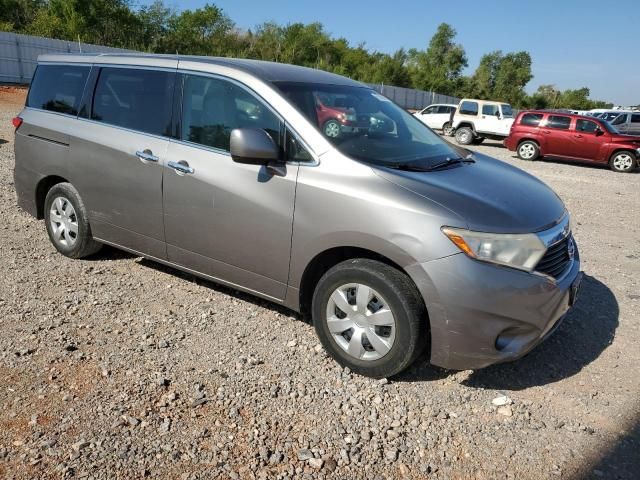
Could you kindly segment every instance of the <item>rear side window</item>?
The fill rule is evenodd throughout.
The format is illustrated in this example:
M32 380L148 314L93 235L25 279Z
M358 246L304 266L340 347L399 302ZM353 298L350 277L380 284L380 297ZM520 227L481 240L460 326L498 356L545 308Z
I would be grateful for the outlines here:
M477 115L478 113L478 103L476 102L472 102L466 101L461 104L459 113L461 114L468 115Z
M440 114L447 114L451 113L451 107L447 106L439 106L437 110L437 113Z
M102 68L95 88L91 118L97 121L146 133L169 136L171 124L172 103L175 74L171 72L126 68Z
M29 92L27 103L28 107L73 115L77 115L79 106L86 81L90 70L90 66L54 65L38 65Z
M548 117L547 126L548 128L559 129L569 129L571 121L571 117L552 115Z
M274 113L257 98L244 89L231 82L217 78L192 75L184 75L183 98L182 128L181 139L190 142L229 151L231 131L236 128L257 128L265 130L272 138L277 145L281 146L281 123Z
M521 126L522 125L535 127L539 126L540 123L543 117L543 114L539 114L529 113L523 115L520 121Z
M631 123L640 123L640 114L632 114L631 119Z

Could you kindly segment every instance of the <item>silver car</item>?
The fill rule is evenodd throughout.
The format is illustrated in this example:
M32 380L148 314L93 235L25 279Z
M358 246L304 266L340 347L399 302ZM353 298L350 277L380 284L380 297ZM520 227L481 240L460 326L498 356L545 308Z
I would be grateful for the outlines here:
M222 58L138 55L49 55L41 56L24 109L16 119L15 184L19 206L44 222L51 241L59 252L71 258L87 257L105 243L286 306L311 318L322 344L338 363L366 376L387 377L406 369L426 348L432 364L451 369L474 369L523 356L553 331L574 302L581 277L578 252L571 233L569 214L556 194L537 179L501 161L450 144L385 97L355 81L322 71L276 63ZM318 110L314 97L339 96L361 127L338 137L325 137L320 117L333 114Z

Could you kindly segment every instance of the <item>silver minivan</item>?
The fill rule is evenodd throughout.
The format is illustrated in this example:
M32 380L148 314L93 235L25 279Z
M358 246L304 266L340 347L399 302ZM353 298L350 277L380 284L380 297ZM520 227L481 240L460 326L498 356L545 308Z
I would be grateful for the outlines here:
M106 244L282 304L311 318L322 344L338 363L366 376L387 377L404 370L426 349L432 364L451 369L474 369L523 356L553 331L574 302L581 277L578 253L571 231L569 215L559 197L538 179L505 163L449 143L391 101L362 84L331 73L288 65L248 60L202 57L104 54L100 55L47 55L40 57L24 110L16 117L15 184L19 206L44 222L51 241L59 252L74 259L89 256ZM330 119L347 127L340 136L326 136L323 126ZM350 115L318 107L317 97L345 107Z

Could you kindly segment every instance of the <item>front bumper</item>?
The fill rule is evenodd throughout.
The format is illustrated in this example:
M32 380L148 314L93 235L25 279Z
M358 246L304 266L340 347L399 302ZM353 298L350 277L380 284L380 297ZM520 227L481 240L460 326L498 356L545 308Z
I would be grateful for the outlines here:
M575 294L571 289L580 281L580 262L577 253L571 265L558 280L543 276L474 260L461 253L436 260L411 266L407 270L416 283L427 305L431 331L431 363L444 368L457 370L478 369L497 363L516 359L526 354L553 332L569 309Z

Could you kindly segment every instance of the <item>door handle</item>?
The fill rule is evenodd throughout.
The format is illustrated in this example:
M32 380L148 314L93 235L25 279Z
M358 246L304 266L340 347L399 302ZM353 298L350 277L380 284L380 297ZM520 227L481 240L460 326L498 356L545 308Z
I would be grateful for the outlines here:
M545 134L549 134L552 133L548 130L543 130L543 133Z
M195 170L191 167L189 165L186 161L182 160L178 162L170 161L168 163L168 167L173 168L177 175L193 174Z
M574 137L579 138L583 138L583 135L581 134L575 134Z
M135 154L141 161L146 162L151 162L156 163L159 161L159 157L153 155L152 151L148 149L146 149L142 151L136 151Z

